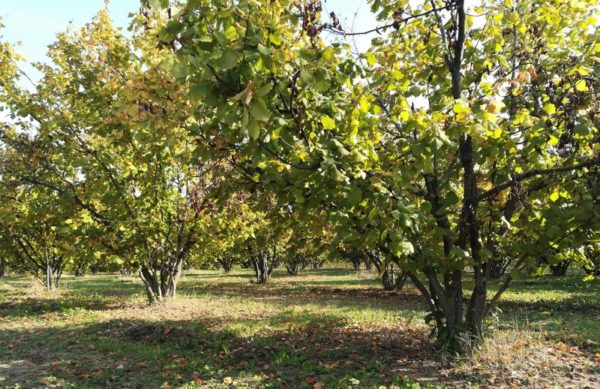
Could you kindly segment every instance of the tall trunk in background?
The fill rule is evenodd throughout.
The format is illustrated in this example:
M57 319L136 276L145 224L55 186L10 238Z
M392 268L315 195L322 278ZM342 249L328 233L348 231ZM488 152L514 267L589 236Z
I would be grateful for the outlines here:
M285 266L287 271L289 275L294 276L298 275L300 271L306 267L306 261L300 258L296 257L293 258L285 262Z
M550 266L551 271L554 276L565 276L571 263L571 260L564 260L556 264Z
M228 274L232 269L234 264L234 260L230 258L218 258L217 261L218 265L221 267L225 274Z
M398 268L398 269L395 268L393 263L385 263L381 256L380 252L374 250L367 253L367 258L369 258L369 263L375 266L380 276L384 290L401 290L403 287L407 278L407 273Z
M82 277L84 276L86 272L87 264L83 263L78 263L75 268L75 277Z
M260 250L256 253L251 255L251 259L256 278L256 284L262 284L267 282L272 272L272 267L270 263L269 256L264 250Z
M44 285L48 291L51 291L59 288L60 284L61 277L63 272L65 263L62 257L47 257L45 261L44 278Z

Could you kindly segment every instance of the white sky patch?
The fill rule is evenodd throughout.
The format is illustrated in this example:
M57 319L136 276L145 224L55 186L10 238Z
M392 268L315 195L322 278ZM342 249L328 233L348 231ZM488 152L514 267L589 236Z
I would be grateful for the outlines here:
M49 59L46 55L50 44L54 42L57 34L66 31L70 26L75 29L79 28L91 20L96 13L104 7L104 0L0 0L0 19L5 28L0 31L2 39L14 45L17 52L27 60L19 65L36 83L41 77L41 73L32 67L29 63L36 62L48 63ZM126 28L129 24L128 14L139 9L139 0L113 0L110 5L111 15L116 26L123 28L124 33L127 33ZM29 82L22 80L22 86L31 89Z

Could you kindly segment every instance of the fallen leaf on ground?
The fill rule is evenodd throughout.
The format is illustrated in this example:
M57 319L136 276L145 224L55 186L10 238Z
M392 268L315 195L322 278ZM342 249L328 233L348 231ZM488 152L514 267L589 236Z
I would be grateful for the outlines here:
M317 383L317 379L313 376L309 376L305 377L305 382L310 385L313 385Z

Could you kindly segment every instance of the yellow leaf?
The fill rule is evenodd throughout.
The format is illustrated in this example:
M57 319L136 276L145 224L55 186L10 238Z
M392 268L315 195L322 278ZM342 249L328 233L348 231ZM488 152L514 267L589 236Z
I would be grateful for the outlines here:
M492 132L491 137L494 139L499 139L501 136L503 131L500 127Z
M486 106L486 110L490 113L495 113L497 110L497 106L495 102L494 101L490 101Z
M546 113L550 115L556 113L556 109L555 105L551 103L546 103L543 108Z
M585 92L589 91L589 89L585 80L578 80L575 85L575 89L580 92Z
M322 54L323 59L327 61L331 61L333 60L335 55L335 51L334 48L330 47L329 47L325 49Z
M457 101L453 106L453 112L457 114L464 113L469 111L469 107L465 105L460 101Z
M359 104L361 109L361 112L366 113L369 111L371 105L370 103L364 95L362 95L359 100Z
M330 117L327 115L321 115L320 120L321 124L322 124L324 129L328 130L332 130L336 128L336 124L334 120Z

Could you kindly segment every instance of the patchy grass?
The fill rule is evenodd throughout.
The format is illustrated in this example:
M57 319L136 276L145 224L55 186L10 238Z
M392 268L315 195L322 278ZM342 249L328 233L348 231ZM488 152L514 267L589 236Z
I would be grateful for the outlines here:
M424 306L416 290L410 287L401 292L382 291L374 274L343 269L309 270L296 278L276 273L268 285L253 285L250 272L240 271L227 275L212 271L194 271L181 278L177 300L154 306L147 306L138 279L107 275L65 279L61 292L48 294L27 278L0 279L0 386L85 388L106 387L180 387L184 388L217 387L329 388L413 387L416 380L423 386L558 386L591 387L600 386L600 364L595 358L600 340L600 284L580 282L580 276L544 277L516 282L501 304L497 318L490 320L489 327L493 333L486 342L471 355L457 360L434 349L428 336L430 329L424 322Z

